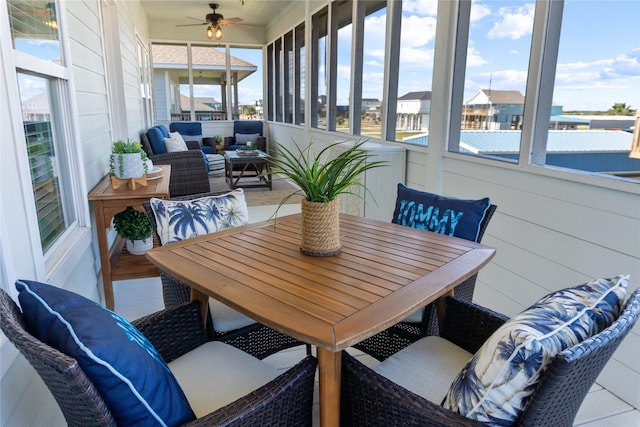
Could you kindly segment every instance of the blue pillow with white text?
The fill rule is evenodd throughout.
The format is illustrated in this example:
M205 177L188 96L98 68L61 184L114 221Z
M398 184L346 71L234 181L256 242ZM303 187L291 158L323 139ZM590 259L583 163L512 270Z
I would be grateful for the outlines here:
M443 196L409 188L399 182L395 208L392 223L461 238L476 242L480 232L480 227L490 205L490 198L485 198L474 200L451 198Z
M19 279L16 284L24 317L28 330L41 341L76 359L98 390L105 401L118 425L155 426L176 426L196 418L179 384L154 346L132 325L119 315L80 295L47 284Z

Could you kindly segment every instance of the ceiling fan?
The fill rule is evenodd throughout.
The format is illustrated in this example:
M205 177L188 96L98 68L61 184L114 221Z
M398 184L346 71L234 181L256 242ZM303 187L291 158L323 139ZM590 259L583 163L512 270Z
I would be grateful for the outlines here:
M210 39L214 38L219 41L222 37L222 26L245 28L251 28L252 26L244 24L239 24L242 20L241 18L237 17L226 19L220 14L215 11L220 6L215 3L210 3L209 7L214 11L206 15L205 21L197 24L184 24L176 25L177 27L203 25L208 25L206 32L207 37ZM188 19L192 19L200 21L200 19L191 17L187 17Z

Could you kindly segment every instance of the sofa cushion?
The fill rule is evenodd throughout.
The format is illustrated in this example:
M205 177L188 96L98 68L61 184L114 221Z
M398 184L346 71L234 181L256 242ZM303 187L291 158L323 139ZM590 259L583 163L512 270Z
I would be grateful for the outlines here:
M261 135L257 133L253 134L245 134L237 133L235 136L235 144L240 145L246 145L248 141L249 142L256 144L257 140L257 138Z
M209 196L185 201L151 198L150 204L156 219L157 232L162 245L191 238L229 228L248 224L248 213L243 189L239 188L221 195Z
M159 129L162 134L163 138L169 137L169 131L166 127L166 126L161 124L159 125L154 126Z
M166 150L168 153L174 152L187 151L188 149L186 142L178 132L170 132L170 136L164 139Z
M27 328L39 339L49 345L76 359L98 390L111 411L118 425L162 425L175 426L194 419L194 415L180 386L156 349L139 331L123 318L92 301L77 294L49 285L32 281L18 280L16 285Z
M154 154L163 154L167 152L164 140L165 136L163 134L161 130L157 125L148 129L147 134L153 153Z
M490 198L471 200L452 198L409 188L400 183L398 183L397 197L392 222L397 224L462 238L472 241L477 241L480 230L480 226L490 205Z
M533 392L542 373L557 354L604 330L617 318L626 299L628 276L618 276L610 279L599 279L574 287L551 293L501 326L484 344L461 371L451 386L443 403L445 408L455 411L471 419L494 425L509 425L518 420L527 401Z

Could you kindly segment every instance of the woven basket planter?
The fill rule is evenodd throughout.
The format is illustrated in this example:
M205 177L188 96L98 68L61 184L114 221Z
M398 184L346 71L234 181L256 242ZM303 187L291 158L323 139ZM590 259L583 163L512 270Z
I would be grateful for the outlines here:
M310 202L303 198L301 211L302 211L301 239L300 250L303 254L313 256L333 256L338 254L342 251L342 247L340 243L339 220L339 200L335 199L327 203L319 202Z

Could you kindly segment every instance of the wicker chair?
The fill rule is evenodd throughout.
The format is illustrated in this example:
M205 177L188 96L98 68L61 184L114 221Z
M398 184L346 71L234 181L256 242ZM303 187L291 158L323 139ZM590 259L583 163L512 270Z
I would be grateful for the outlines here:
M584 397L613 353L636 322L640 312L640 290L636 290L630 297L617 320L602 332L562 352L556 356L543 374L535 390L528 400L520 418L513 424L523 426L571 426ZM439 402L432 402L398 385L365 366L347 353L343 351L342 377L341 426L478 426L485 425L439 406ZM466 301L449 297L446 302L445 315L441 337L471 353L475 353L489 336L505 321L506 317Z
M436 305L433 303L425 307L422 313L422 318L420 323L414 323L406 320L395 325L355 345L354 347L381 361L405 347L425 336L432 335L438 335L438 326ZM477 274L475 274L454 288L454 296L461 298L468 301L472 300L476 284ZM480 225L477 241L475 242L480 243L488 225L498 206L491 204L487 210L484 218Z
M210 309L208 315L208 332L211 338L231 345L251 354L255 357L262 359L281 350L304 344L298 340L283 334L254 321L249 323L244 315L211 299ZM191 288L187 285L166 273L160 269L164 304L166 308L177 306L191 300ZM227 319L231 318L247 325L236 329L216 329L217 324L216 320L219 314L224 315ZM212 192L180 197L175 197L168 200L190 200L202 197L224 194L226 192ZM143 207L153 225L154 231L157 235L156 218L149 202L144 202ZM216 305L219 309L224 310L224 314L216 312ZM311 354L310 346L307 344L307 354Z
M147 134L143 132L141 135L141 143L150 160L156 165L171 165L171 173L169 191L172 196L179 196L210 191L210 186L207 168L202 152L197 141L188 141L187 144L190 150L186 151L156 154L153 151Z
M1 329L37 371L57 401L69 426L116 426L114 418L101 395L75 359L39 341L26 330L22 311L5 291L0 288L0 313L2 318ZM254 426L285 425L295 427L305 425L310 426L312 421L314 378L317 360L308 356L295 366L268 383L247 395L202 417L182 425L189 426L219 426ZM153 344L167 363L204 344L206 339L198 301L192 302L156 313L132 322ZM222 387L219 383L212 387Z

